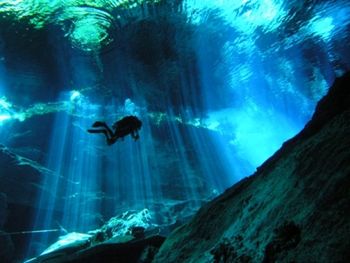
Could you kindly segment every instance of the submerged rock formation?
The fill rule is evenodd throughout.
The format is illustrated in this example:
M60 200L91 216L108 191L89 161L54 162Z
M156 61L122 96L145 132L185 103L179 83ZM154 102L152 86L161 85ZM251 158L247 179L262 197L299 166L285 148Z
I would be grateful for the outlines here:
M36 257L25 262L30 263L39 263L43 262L47 263L72 262L102 262L149 263L153 260L154 256L165 239L165 237L159 235L160 231L159 227L151 222L151 216L148 210L145 209L140 211L129 211L112 218L104 225L100 228L86 233L82 233L72 232L60 237L57 241Z
M350 190L350 73L336 80L327 94L319 103L312 119L298 135L286 142L280 150L260 167L255 174L239 182L211 202L201 208L191 221L175 230L166 240L156 257L155 262L279 262L349 262L350 258Z

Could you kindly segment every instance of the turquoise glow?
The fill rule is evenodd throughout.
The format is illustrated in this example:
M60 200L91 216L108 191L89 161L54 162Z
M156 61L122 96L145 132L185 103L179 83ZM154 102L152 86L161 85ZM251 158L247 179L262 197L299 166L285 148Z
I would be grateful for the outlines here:
M81 93L78 91L74 90L69 93L71 93L70 100L73 101L81 96Z
M334 22L332 17L327 17L323 18L319 18L314 21L310 26L310 31L314 34L319 36L325 39L328 39L331 35L333 31L335 28Z
M12 118L11 113L10 115L12 104L5 98L7 97L3 97L1 98L0 99L0 125L3 125L4 122L8 120L11 120Z
M3 123L3 121L11 119L11 116L7 114L1 114L0 117L0 125L2 121Z
M12 106L12 104L11 103L7 101L6 97L2 97L0 100L0 108L7 110L11 108Z

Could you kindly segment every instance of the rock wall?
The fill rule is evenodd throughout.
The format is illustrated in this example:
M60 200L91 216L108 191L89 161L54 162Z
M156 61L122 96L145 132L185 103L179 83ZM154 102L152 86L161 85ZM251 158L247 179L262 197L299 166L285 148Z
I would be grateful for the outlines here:
M0 262L12 262L14 257L17 259L24 257L26 247L29 241L30 235L8 234L11 233L32 230L32 219L38 211L37 202L38 197L42 191L50 191L50 189L45 189L43 182L45 176L58 176L38 163L15 153L5 146L0 144Z
M255 174L242 180L213 201L202 207L191 221L175 230L167 239L161 248L154 261L158 263L171 262L282 262L350 262L350 219L350 73L337 79L328 93L319 103L312 119L298 135L284 144L280 150L260 167Z
M14 246L10 236L5 232L3 230L4 225L6 221L7 215L7 198L5 194L0 192L0 259L4 262L9 262L12 260L14 252Z

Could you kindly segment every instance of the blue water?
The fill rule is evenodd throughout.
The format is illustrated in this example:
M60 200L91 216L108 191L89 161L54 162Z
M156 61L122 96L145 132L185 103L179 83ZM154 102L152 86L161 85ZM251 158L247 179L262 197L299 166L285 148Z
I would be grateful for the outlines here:
M322 1L306 5L304 1L248 0L223 0L219 1L189 0L174 8L164 6L153 12L140 13L135 9L136 19L124 21L124 27L116 31L111 42L99 50L80 50L53 27L48 27L45 43L49 43L48 59L11 48L6 34L0 35L0 143L5 145L14 153L27 158L50 171L50 176L44 174L39 185L35 216L28 218L33 229L55 229L59 224L69 231L85 232L97 228L112 216L131 210L149 209L155 224L162 226L171 224L194 213L202 203L211 199L239 180L251 174L287 140L299 132L311 117L317 103L325 94L336 77L349 70L350 64L349 46L350 4L346 1ZM103 136L87 134L87 130L95 120L103 120L111 124L126 115L137 115L143 122L139 140L135 142L129 137L108 147ZM29 255L38 253L57 238L57 234L45 235L33 235ZM149 21L138 29L142 21ZM39 52L41 43L33 51Z

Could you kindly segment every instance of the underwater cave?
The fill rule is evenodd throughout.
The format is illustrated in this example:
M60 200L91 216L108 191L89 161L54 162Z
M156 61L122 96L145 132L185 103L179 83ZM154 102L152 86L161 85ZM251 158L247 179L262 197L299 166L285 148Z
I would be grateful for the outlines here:
M350 262L348 238L350 234L350 116L350 82L347 73L350 69L350 2L346 0L325 1L235 0L0 0L0 262L115 262L138 263L204 262L223 263L246 262ZM143 124L135 129L120 121L127 116L133 116ZM105 128L98 134L91 134L90 128L102 127L101 121L112 128L111 135ZM106 141L106 135L114 138Z

